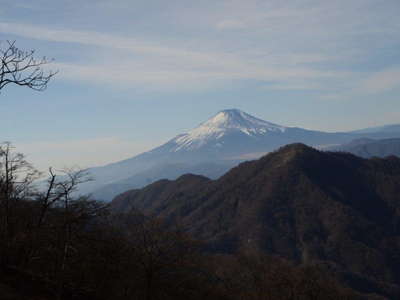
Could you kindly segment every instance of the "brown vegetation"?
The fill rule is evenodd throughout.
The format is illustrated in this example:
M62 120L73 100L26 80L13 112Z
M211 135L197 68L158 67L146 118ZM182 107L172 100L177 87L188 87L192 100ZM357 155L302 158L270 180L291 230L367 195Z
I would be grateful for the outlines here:
M33 179L39 175L25 160L23 155L14 153L10 145L6 144L0 150L0 204L1 242L0 291L2 299L142 299L150 300L167 299L255 299L320 299L321 295L326 299L359 299L355 293L340 286L316 268L295 267L284 260L257 253L243 253L235 255L216 255L203 252L204 245L194 240L178 226L165 230L164 223L134 212L121 214L111 213L106 205L84 197L74 198L73 192L78 184L85 178L82 171L68 173L62 178L51 170L46 190L38 191L33 184Z
M301 144L287 146L256 161L243 163L215 181L192 175L186 175L175 181L159 181L140 190L129 191L114 199L112 206L121 211L133 208L142 211L147 215L165 219L167 224L178 223L196 238L207 241L207 250L219 253L236 253L240 251L252 251L282 257L300 265L317 266L334 276L344 284L366 294L378 293L390 298L400 297L400 226L400 159L396 157L363 159L347 153L321 152Z

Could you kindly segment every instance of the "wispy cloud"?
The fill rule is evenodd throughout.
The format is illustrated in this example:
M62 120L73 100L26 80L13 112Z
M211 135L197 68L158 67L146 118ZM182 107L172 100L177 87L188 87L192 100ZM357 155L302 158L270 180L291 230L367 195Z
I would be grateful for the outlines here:
M400 62L398 54L400 35L399 0L305 0L293 1L271 0L204 0L200 1L164 0L133 1L129 0L108 0L66 1L42 0L31 1L15 0L0 8L0 39L17 39L18 45L30 47L56 58L56 63L50 67L61 70L49 91L41 95L41 108L31 112L29 121L20 118L10 125L9 118L3 118L3 127L14 140L18 150L26 153L42 168L50 164L60 168L73 161L84 167L121 159L150 148L143 144L131 143L123 138L109 137L67 140L72 132L66 124L64 130L41 126L36 120L46 119L51 113L67 124L76 119L77 108L89 122L82 122L80 136L98 136L98 127L85 124L102 124L106 119L115 120L119 110L132 111L133 119L149 102L155 103L150 128L143 128L143 132L151 136L151 130L165 126L167 110L193 116L212 109L220 109L220 105L237 105L246 109L261 110L266 118L271 115L297 125L322 129L360 127L374 118L377 123L394 122L399 119L396 94L400 87ZM2 106L7 112L20 111L21 95L18 88ZM18 142L28 135L34 137L42 131L56 140L33 143ZM129 135L131 121L120 121L117 137L122 131ZM109 99L124 99L118 109ZM386 101L378 113L376 109L376 101ZM24 121L24 126L19 128L16 123ZM274 100L276 105L262 105ZM293 97L299 106L292 106ZM327 106L325 102L315 100L331 100ZM59 103L64 109L60 114ZM76 89L70 95L69 88Z
M361 81L358 87L353 91L359 93L374 94L389 91L395 89L400 89L400 68L390 68L372 74L365 79Z
M197 51L173 45L162 45L127 37L95 32L63 30L52 29L24 24L4 23L0 24L0 32L11 34L28 38L56 42L61 42L100 47L93 55L91 63L64 62L56 65L61 71L60 75L70 80L83 80L114 85L130 85L134 84L167 87L181 87L185 83L192 87L197 86L210 86L229 80L251 79L260 81L281 82L298 78L311 80L324 78L341 77L348 75L348 72L325 71L308 66L307 63L322 61L329 58L319 54L293 54L269 55L260 51L238 51L234 52L214 51Z
M87 81L115 86L141 86L162 89L208 88L222 85L228 81L243 80L265 81L267 87L275 90L310 89L317 88L321 91L332 90L354 89L347 82L358 82L365 77L357 68L364 68L367 61L375 60L386 44L400 42L396 38L400 23L395 12L396 1L388 1L385 7L377 5L373 0L336 1L323 2L315 0L288 3L276 0L266 1L251 0L245 1L227 0L218 2L204 1L193 6L183 6L177 1L171 1L164 12L159 12L150 24L156 31L138 35L132 22L132 31L125 28L117 34L105 31L86 30L82 28L71 30L63 26L38 26L28 23L0 22L0 33L56 43L67 43L70 49L81 47L87 61L72 57L59 61L60 77L70 80ZM120 0L113 3L113 9L101 10L105 18L108 11L123 13L134 6L128 1ZM382 86L396 84L386 75L379 76L386 76L385 82L381 81ZM101 5L108 5L106 1L101 1Z
M400 90L400 67L391 67L375 72L361 73L358 77L353 79L353 81L347 83L344 89L322 95L320 99L333 100L347 100L358 97L369 96L375 96L386 92L390 92L396 90Z

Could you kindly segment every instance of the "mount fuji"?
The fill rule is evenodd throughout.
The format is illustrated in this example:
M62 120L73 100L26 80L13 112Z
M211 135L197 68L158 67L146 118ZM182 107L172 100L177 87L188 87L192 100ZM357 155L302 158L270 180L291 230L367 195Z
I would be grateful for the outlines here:
M309 130L296 127L287 127L262 120L237 109L230 109L221 111L195 128L183 134L177 136L161 146L128 159L115 163L89 169L90 176L95 180L84 184L80 188L79 193L91 193L95 199L109 201L118 194L132 188L139 188L160 179L175 179L185 173L192 173L206 176L213 179L217 178L242 161L257 158L284 145L292 143L302 143L312 146L322 148L326 146L347 143L356 138L369 136L356 133L331 133Z
M262 137L269 133L283 133L288 128L283 126L277 125L254 117L242 111L235 109L231 109L222 111L196 128L173 139L170 143L173 147L173 152L182 151L193 151L201 148L210 150L219 148L223 146L225 139L232 135L239 136L245 138L249 137L257 139Z
M228 109L219 112L215 115L195 128L183 134L177 136L165 144L146 153L144 155L164 158L168 157L169 161L180 162L188 160L191 162L221 160L226 160L247 158L253 154L256 157L273 150L287 143L300 142L316 145L335 142L340 142L351 137L347 134L343 133L329 133L309 130L293 127L288 127L279 125L262 120L237 109Z

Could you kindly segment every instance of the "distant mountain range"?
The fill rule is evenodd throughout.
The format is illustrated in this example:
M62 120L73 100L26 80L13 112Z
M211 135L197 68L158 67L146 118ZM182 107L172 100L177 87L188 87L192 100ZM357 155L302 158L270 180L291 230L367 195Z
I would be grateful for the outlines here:
M352 131L351 133L362 134L369 133L380 133L378 134L386 133L390 134L391 133L398 133L400 130L400 124L392 124L390 125L386 125L382 126L372 127L364 129Z
M255 161L245 162L234 168L217 180L211 180L202 176L187 174L174 181L162 180L140 189L128 191L116 197L111 204L114 210L124 212L138 210L150 216L159 217L167 224L178 222L182 228L197 238L207 242L208 250L218 252L258 251L286 258L298 264L318 265L345 284L365 294L378 294L385 297L372 299L400 299L400 159L394 156L383 159L364 159L348 153L318 151L303 144L291 144L271 153Z
M99 167L88 169L94 181L81 185L80 193L92 193L97 199L109 201L116 195L130 188L137 188L163 178L174 179L186 172L208 176L215 179L242 161L259 158L264 154L274 150L283 145L299 142L322 148L349 142L357 138L364 137L382 138L387 137L400 137L400 126L380 129L369 129L365 132L329 133L279 125L262 120L236 109L231 109L222 111L189 132L181 134L162 145L154 149L123 161Z
M384 157L394 155L400 157L400 138L382 139L378 140L366 138L353 140L349 143L337 146L327 148L328 150L337 151L348 152L365 158L376 157Z

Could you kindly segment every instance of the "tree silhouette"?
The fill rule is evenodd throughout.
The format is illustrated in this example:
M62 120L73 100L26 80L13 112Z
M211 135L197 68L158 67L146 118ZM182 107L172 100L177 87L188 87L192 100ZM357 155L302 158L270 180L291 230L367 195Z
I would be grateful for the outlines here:
M57 74L57 72L51 71L45 72L43 66L53 61L43 57L39 59L35 58L35 50L26 51L22 50L15 46L15 41L6 41L2 46L0 43L0 58L1 62L0 69L0 93L8 84L13 84L30 88L37 91L41 91L45 90L50 79Z

